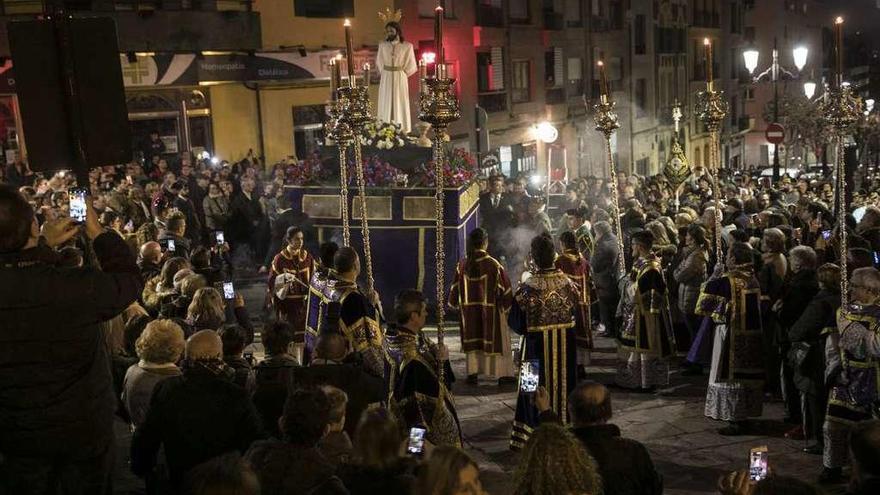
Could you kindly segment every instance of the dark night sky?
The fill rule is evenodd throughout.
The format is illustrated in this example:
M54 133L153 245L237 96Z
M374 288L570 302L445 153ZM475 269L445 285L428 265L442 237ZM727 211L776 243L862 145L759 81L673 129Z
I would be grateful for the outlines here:
M880 39L880 4L880 0L819 0L829 11L833 15L843 15L846 21L846 30L847 34L858 32L875 40ZM829 27L834 20L828 19Z

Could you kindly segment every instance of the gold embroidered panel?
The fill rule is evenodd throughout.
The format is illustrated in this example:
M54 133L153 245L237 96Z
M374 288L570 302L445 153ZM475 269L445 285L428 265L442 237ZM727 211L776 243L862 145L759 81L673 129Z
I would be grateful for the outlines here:
M392 220L392 200L391 196L366 196L367 214L368 220ZM361 217L360 200L360 196L354 196L352 200L351 219L356 220Z
M421 197L413 196L413 197L403 197L403 220L435 220L435 197Z
M465 218L472 208L479 200L480 191L479 184L475 181L464 191L461 194L459 198L459 218L461 219Z
M312 218L322 218L337 219L341 218L341 197L337 195L320 195L304 194L302 197L302 210Z

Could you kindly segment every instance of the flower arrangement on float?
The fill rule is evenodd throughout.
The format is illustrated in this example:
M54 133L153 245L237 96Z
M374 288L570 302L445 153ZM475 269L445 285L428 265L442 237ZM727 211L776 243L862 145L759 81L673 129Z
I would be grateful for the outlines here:
M361 145L386 150L402 147L406 145L410 139L402 130L400 125L396 123L388 122L373 121L366 124L360 137Z

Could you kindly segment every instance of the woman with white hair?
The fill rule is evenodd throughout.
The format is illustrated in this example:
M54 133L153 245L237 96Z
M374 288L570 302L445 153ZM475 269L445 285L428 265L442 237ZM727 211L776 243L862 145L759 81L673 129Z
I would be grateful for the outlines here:
M148 323L135 345L139 362L131 366L126 373L123 384L122 401L129 415L131 426L136 427L142 424L146 416L153 390L158 383L167 378L182 375L177 365L185 346L184 333L180 326L170 320L160 319Z

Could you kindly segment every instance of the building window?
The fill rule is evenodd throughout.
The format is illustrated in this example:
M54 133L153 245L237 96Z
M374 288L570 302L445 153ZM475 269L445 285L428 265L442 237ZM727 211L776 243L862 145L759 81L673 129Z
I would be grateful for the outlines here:
M582 0L565 0L565 10L564 14L567 27L580 27L583 25L582 6Z
M636 161L636 173L640 175L644 176L648 175L649 171L649 165L650 163L648 158L643 158Z
M501 47L492 47L489 52L483 52L477 53L478 105L488 112L497 112L507 109L507 105L504 81L504 64L503 51Z
M583 75L583 62L582 58L568 58L567 76L568 90L568 94L572 96L580 95L584 94Z
M562 48L558 47L545 51L545 87L548 88L556 87L562 85L564 81L564 72L562 52Z
M301 160L306 158L317 151L320 146L323 142L323 124L325 112L325 105L309 105L305 106L294 106L292 111L293 115L294 145L296 157Z
M644 15L635 15L634 40L634 53L637 55L642 55L646 53L646 19Z
M609 13L610 29L615 30L623 29L624 9L620 0L610 0L609 5Z
M435 9L438 5L438 0L418 0L418 9L419 17L428 18L433 18ZM455 0L445 0L445 7L444 18L449 19L455 19ZM499 9L501 1L497 0L497 2L481 2L484 3L498 3Z
M645 117L649 114L646 107L647 103L647 92L646 79L640 78L636 80L635 94L636 112L636 117L639 118Z
M500 27L504 25L502 0L477 0L476 9L476 23L478 26L493 27Z
M521 61L514 61L512 68L513 72L512 79L512 101L515 103L521 103L530 101L531 97L530 79L531 71L531 63L526 59Z
M529 24L531 21L529 7L529 0L509 0L509 15L511 23L520 24Z
M746 87L745 90L745 99L748 101L754 100L754 88L752 87Z
M755 39L755 27L745 27L744 30L743 36L744 40L748 43L754 43Z
M354 0L335 0L331 2L324 0L294 0L294 15L300 17L333 18L354 17Z

